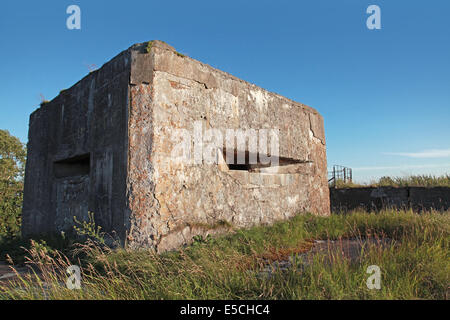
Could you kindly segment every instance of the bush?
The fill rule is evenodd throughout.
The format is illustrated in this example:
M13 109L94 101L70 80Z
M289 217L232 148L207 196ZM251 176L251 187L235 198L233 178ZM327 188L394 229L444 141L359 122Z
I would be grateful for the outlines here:
M4 181L0 181L0 238L12 238L20 234L21 221L21 217L23 194L23 183L19 182Z
M26 153L25 147L18 138L10 135L8 131L4 130L0 130L0 238L11 238L16 236L20 233L21 219L21 214L23 195L23 181Z

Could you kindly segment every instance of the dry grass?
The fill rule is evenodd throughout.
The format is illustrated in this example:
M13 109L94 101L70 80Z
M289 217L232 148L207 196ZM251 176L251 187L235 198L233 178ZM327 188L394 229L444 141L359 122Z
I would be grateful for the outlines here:
M366 184L359 184L351 182L344 182L341 180L336 181L336 188L349 188L372 187L450 187L450 174L440 176L426 175L415 175L403 177L383 177L376 181L371 182Z
M418 214L411 211L383 211L377 214L362 212L326 217L299 215L288 221L280 222L270 226L262 226L244 230L238 230L233 234L214 238L180 250L159 255L150 250L109 249L91 242L79 244L70 256L55 250L49 250L35 242L27 253L27 264L34 266L36 273L19 277L7 285L0 283L0 299L449 299L450 272L449 257L450 214L433 212ZM311 239L342 239L346 238L365 239L369 238L393 241L396 245L386 246L370 243L362 249L357 261L348 259L337 251L330 249L312 256L308 264L296 260L295 256L308 250L311 246ZM290 256L296 261L288 271L273 271L272 277L261 277L264 259L275 261ZM67 279L66 268L72 264L80 265L82 272L82 290L69 290L65 284ZM366 285L367 267L374 264L380 266L382 273L382 290L369 290Z

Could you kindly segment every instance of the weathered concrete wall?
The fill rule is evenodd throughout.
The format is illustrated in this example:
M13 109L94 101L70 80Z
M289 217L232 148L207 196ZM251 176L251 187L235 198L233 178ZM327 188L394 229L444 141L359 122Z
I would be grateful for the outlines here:
M339 212L352 210L358 208L362 208L366 210L375 211L385 208L391 208L406 209L411 208L418 211L435 209L436 210L450 210L450 188L440 187L427 188L423 187L406 187L402 188L386 187L381 187L377 188L371 187L366 188L344 188L342 189L330 188L330 196L332 212Z
M146 43L133 46L41 108L31 115L29 138L29 160L26 171L24 213L24 234L58 231L70 227L73 214L83 219L89 210L95 213L96 221L108 232L115 231L132 246L147 246L162 251L174 248L189 241L194 235L225 231L228 224L238 227L245 227L287 218L305 211L326 215L330 212L323 119L314 109L263 89L180 54L164 42L154 41L150 49ZM195 121L201 121L203 129L214 128L223 132L227 129L279 129L280 165L275 171L271 168L236 170L225 164L193 164L174 162L171 155L176 143L172 134L177 128L192 132Z
M91 73L68 90L63 91L52 101L43 105L31 114L29 125L28 155L26 167L22 233L26 236L72 229L74 215L80 220L86 219L88 210L94 212L97 222L109 231L114 230L123 236L125 235L124 216L126 205L126 196L127 150L128 88L131 59L129 52L125 51L98 70Z
M237 227L245 227L287 218L299 213L308 211L324 215L329 214L329 199L326 175L326 158L323 119L314 109L287 99L187 57L178 54L172 47L156 44L152 45L151 54L145 54L137 47L133 54L131 81L129 194L132 219L129 243L143 244L157 247L161 252L186 242L195 235L207 231L195 226L213 225L219 221L226 221ZM170 138L174 129L184 129L192 133L194 121L201 121L204 129L220 129L223 133L227 129L280 129L280 157L297 160L301 163L283 167L278 173L230 170L225 166L203 163L199 165L174 162L170 155L177 142Z

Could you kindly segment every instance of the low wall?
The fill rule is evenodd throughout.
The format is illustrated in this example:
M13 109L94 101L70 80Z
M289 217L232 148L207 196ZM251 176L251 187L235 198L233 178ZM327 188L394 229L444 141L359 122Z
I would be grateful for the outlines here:
M446 187L435 187L431 188L419 187L404 187L400 188L390 187L365 187L363 188L330 188L330 199L332 212L339 212L346 211L358 208L362 208L369 211L376 211L385 208L407 209L411 208L418 211L434 209L442 211L450 209L450 188Z

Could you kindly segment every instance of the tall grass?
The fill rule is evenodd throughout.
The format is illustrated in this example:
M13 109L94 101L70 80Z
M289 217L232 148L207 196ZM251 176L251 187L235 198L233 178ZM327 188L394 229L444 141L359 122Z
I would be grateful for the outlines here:
M378 180L365 184L361 184L350 182L345 182L342 180L337 180L335 184L336 188L348 188L371 187L450 187L450 174L440 176L426 175L414 175L402 177L387 177L389 176L382 177Z
M150 250L108 249L91 242L78 245L74 253L76 258L69 258L58 251L50 252L33 246L27 253L29 264L35 265L36 274L21 276L12 282L0 284L0 299L449 299L450 270L449 257L450 214L434 212L419 214L409 211L385 211L375 214L357 211L346 215L333 215L329 217L320 217L306 214L269 226L260 226L245 230L237 230L232 234L203 241L176 251L158 255ZM333 239L340 241L346 238L363 240L368 238L391 241L391 246L381 246L369 241L356 261L348 259L331 249L312 255L309 263L305 263L299 256L311 248L313 239ZM70 264L79 264L82 270L82 290L68 290L65 285L67 278L65 271ZM381 290L368 290L366 280L370 275L365 272L369 265L378 265L382 271ZM294 264L287 270L274 269L270 276L261 271L273 260L285 259L293 257Z
M409 187L450 187L450 174L440 176L426 175L415 175L404 177L384 177L380 178L377 184L379 186Z

